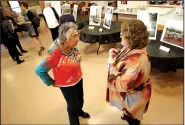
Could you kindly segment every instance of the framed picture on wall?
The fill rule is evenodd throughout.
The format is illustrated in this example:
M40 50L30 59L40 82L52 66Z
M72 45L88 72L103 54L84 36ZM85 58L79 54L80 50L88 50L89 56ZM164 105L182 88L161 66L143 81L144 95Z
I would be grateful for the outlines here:
M137 19L138 19L144 22L144 23L147 27L148 30L150 34L149 39L154 40L156 40L157 32L158 17L158 13L153 13L146 11L138 11L137 14Z
M110 29L112 20L113 13L114 7L107 7L105 13L104 21L103 26L104 27L108 29Z
M161 42L162 42L178 47L184 49L184 36L183 25L183 21L179 20L168 20L168 21L164 28L161 38Z
M73 10L73 14L75 21L76 21L78 9L78 5L74 5Z
M89 23L89 25L91 25L100 26L101 24L101 20L102 6L91 6L90 9Z

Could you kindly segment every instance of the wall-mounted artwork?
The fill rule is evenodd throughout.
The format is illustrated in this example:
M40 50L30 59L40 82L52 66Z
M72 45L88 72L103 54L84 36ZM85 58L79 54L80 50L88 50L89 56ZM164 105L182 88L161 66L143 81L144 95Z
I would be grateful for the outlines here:
M78 9L78 5L74 5L73 10L73 15L75 19L75 21L76 21Z
M183 21L177 20L168 20L167 24L166 24L161 37L161 42L162 42L178 47L183 49L184 47L184 36L183 25Z
M104 21L103 26L104 27L108 29L110 29L112 20L113 13L114 7L107 7L105 13Z
M149 39L154 40L156 40L157 31L158 17L158 13L153 13L145 11L138 11L137 14L137 19L138 19L144 22L144 23L147 27L148 30L150 34Z
M91 6L90 9L89 23L89 25L91 25L100 26L101 22L101 16L102 10L102 6Z

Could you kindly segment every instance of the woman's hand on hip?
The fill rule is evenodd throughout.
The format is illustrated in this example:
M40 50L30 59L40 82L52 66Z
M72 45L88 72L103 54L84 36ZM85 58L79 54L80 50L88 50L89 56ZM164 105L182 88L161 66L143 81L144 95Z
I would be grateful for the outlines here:
M58 87L54 84L52 84L53 87Z
M53 87L57 87L55 83L55 80L52 85Z

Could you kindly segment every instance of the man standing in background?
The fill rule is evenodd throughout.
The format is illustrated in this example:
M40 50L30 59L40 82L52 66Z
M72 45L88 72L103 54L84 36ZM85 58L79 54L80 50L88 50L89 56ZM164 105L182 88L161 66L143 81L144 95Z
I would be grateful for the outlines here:
M22 53L26 53L29 51L24 50L21 44L20 43L19 38L17 34L17 29L18 31L19 26L16 22L13 17L11 17L10 13L8 13L4 11L2 11L3 15L6 20L10 20L9 21L12 26L13 27L15 27L11 29L13 29L13 33L15 38L14 41L16 45L19 49L21 52L21 53L20 53L17 49L17 51L21 57L23 55L21 54Z
M43 11L43 13L45 21L47 24L51 32L52 37L53 41L58 37L58 31L59 21L59 17L56 11L52 6L51 8L51 3L49 2L45 2L45 7Z

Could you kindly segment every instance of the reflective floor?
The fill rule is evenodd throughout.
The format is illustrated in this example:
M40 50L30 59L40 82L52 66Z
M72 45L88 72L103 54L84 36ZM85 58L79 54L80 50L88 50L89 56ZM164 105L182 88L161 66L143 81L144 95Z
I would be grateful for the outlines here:
M22 64L18 65L10 58L6 49L1 45L1 113L1 120L2 124L69 124L68 119L65 102L62 94L58 88L48 87L35 75L35 68L39 62L43 59L47 51L40 57L38 56L35 43L30 38L27 33L23 33L24 35L19 34L20 40L23 48L29 51L29 52L20 58L26 61ZM85 101L84 110L91 114L91 119L87 120L79 120L84 124L127 124L126 122L121 120L120 117L122 113L117 109L108 105L105 100L107 71L106 65L108 56L108 50L112 47L118 46L115 44L105 45L101 46L99 55L95 55L98 44L93 45L81 43L78 45L83 55L82 68L84 76L84 87ZM165 74L155 69L152 69L151 78L153 82L153 88L151 101L148 112L145 115L141 124L183 124L183 70L178 70L177 73L170 72ZM40 30L40 37L46 49L48 48L52 42L50 32L46 26L42 22Z

